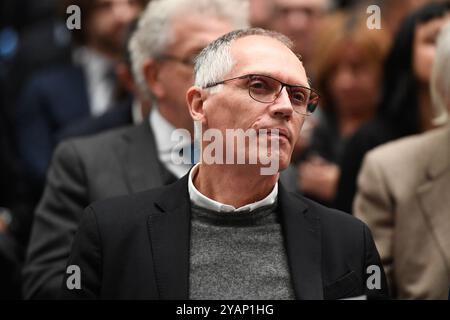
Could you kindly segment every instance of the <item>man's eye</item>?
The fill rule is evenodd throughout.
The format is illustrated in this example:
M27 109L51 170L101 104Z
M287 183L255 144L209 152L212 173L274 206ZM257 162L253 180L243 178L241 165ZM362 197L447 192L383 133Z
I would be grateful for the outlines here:
M250 80L249 85L251 89L258 90L270 90L270 86L265 82L261 80L257 79L259 80Z
M292 92L291 97L291 99L298 103L305 104L307 100L307 96L304 92L298 91L296 92Z

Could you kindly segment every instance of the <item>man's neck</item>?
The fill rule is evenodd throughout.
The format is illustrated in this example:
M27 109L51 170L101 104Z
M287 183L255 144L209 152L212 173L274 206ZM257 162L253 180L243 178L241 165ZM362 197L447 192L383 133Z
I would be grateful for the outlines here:
M239 208L245 205L256 202L263 199L269 195L273 189L278 179L278 174L270 176L266 176L260 175L260 168L256 166L234 165L210 165L200 164L193 180L195 187L205 196L218 202Z

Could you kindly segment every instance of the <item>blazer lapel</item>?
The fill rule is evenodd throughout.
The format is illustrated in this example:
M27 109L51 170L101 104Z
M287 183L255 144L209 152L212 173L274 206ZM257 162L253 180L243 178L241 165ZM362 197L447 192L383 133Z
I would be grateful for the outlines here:
M429 223L431 230L434 234L446 262L448 269L450 270L450 184L450 126L442 129L441 134L430 141L433 145L432 149L436 151L430 155L429 162L426 172L426 181L417 188L417 196L419 203L420 209Z
M437 178L427 182L419 187L417 193L420 206L420 210L424 215L429 224L444 257L448 268L450 271L450 190L450 171L445 172Z
M123 161L121 162L124 167L124 173L130 192L134 193L161 186L163 185L162 170L162 166L159 164L158 153L151 128L147 120L143 123L134 127L129 127L133 129L125 131L123 138L125 147L118 151Z
M279 192L278 199L288 258L294 289L297 299L318 300L323 298L323 288L321 270L322 270L321 259L321 237L320 220L307 206L299 197L288 193L279 183Z
M161 199L155 202L156 211L149 216L148 224L149 226L149 235L153 253L153 258L157 284L159 293L161 299L188 299L189 277L190 220L190 203L187 184L188 179L187 175L175 183L168 186L163 194Z

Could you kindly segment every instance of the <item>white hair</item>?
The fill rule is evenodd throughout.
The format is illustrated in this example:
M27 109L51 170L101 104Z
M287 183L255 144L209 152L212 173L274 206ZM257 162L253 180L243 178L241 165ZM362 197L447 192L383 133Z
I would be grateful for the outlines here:
M140 18L137 29L130 40L129 47L134 78L141 94L147 97L151 96L143 71L143 66L148 59L154 59L163 54L164 52L174 39L172 33L173 21L177 18L181 19L185 16L194 15L212 16L229 22L235 29L247 27L248 23L248 4L246 0L151 0Z
M450 23L448 23L441 31L438 37L436 53L432 73L430 84L431 88L431 95L436 116L433 120L434 125L442 125L448 122L450 107Z
M197 57L195 67L195 85L202 88L205 88L209 85L213 84L222 80L225 75L230 72L233 66L233 60L230 48L234 41L240 38L253 35L260 35L270 37L276 39L286 45L291 51L294 43L287 37L278 32L266 30L261 28L249 28L247 29L236 30L224 35L208 45ZM221 89L221 86L217 86L212 89L213 92Z

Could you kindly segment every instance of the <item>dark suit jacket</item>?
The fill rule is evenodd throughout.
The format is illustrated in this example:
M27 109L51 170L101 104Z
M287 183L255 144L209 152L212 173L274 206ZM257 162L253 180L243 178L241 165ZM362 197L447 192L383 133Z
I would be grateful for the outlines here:
M101 116L83 119L67 127L61 134L58 141L61 141L70 138L92 135L105 131L133 124L132 113L132 100L130 99L118 103Z
M73 245L68 265L78 265L81 271L81 290L69 290L66 286L67 275L62 284L62 298L87 299L187 299L189 290L190 202L188 192L188 174L185 177L170 185L145 192L95 203L86 209ZM282 227L295 294L297 299L334 299L357 296L365 294L384 296L388 293L384 272L380 271L381 290L368 290L366 286L366 268L371 265L381 266L378 254L369 230L365 224L350 215L326 208L303 197L288 193L280 184L278 200Z
M172 182L176 179L162 167L159 161L152 132L147 120L141 125L128 127L111 131L95 136L70 140L61 143L56 150L49 170L46 187L42 198L35 212L34 222L23 274L24 278L24 298L57 298L74 235L84 208L94 201L114 196L123 195L156 187Z
M57 141L57 137L61 130L74 121L86 117L90 114L86 82L82 69L72 65L66 65L41 72L32 77L26 86L20 99L17 121L17 135L19 152L31 182L35 184L37 189L43 185L47 168Z

